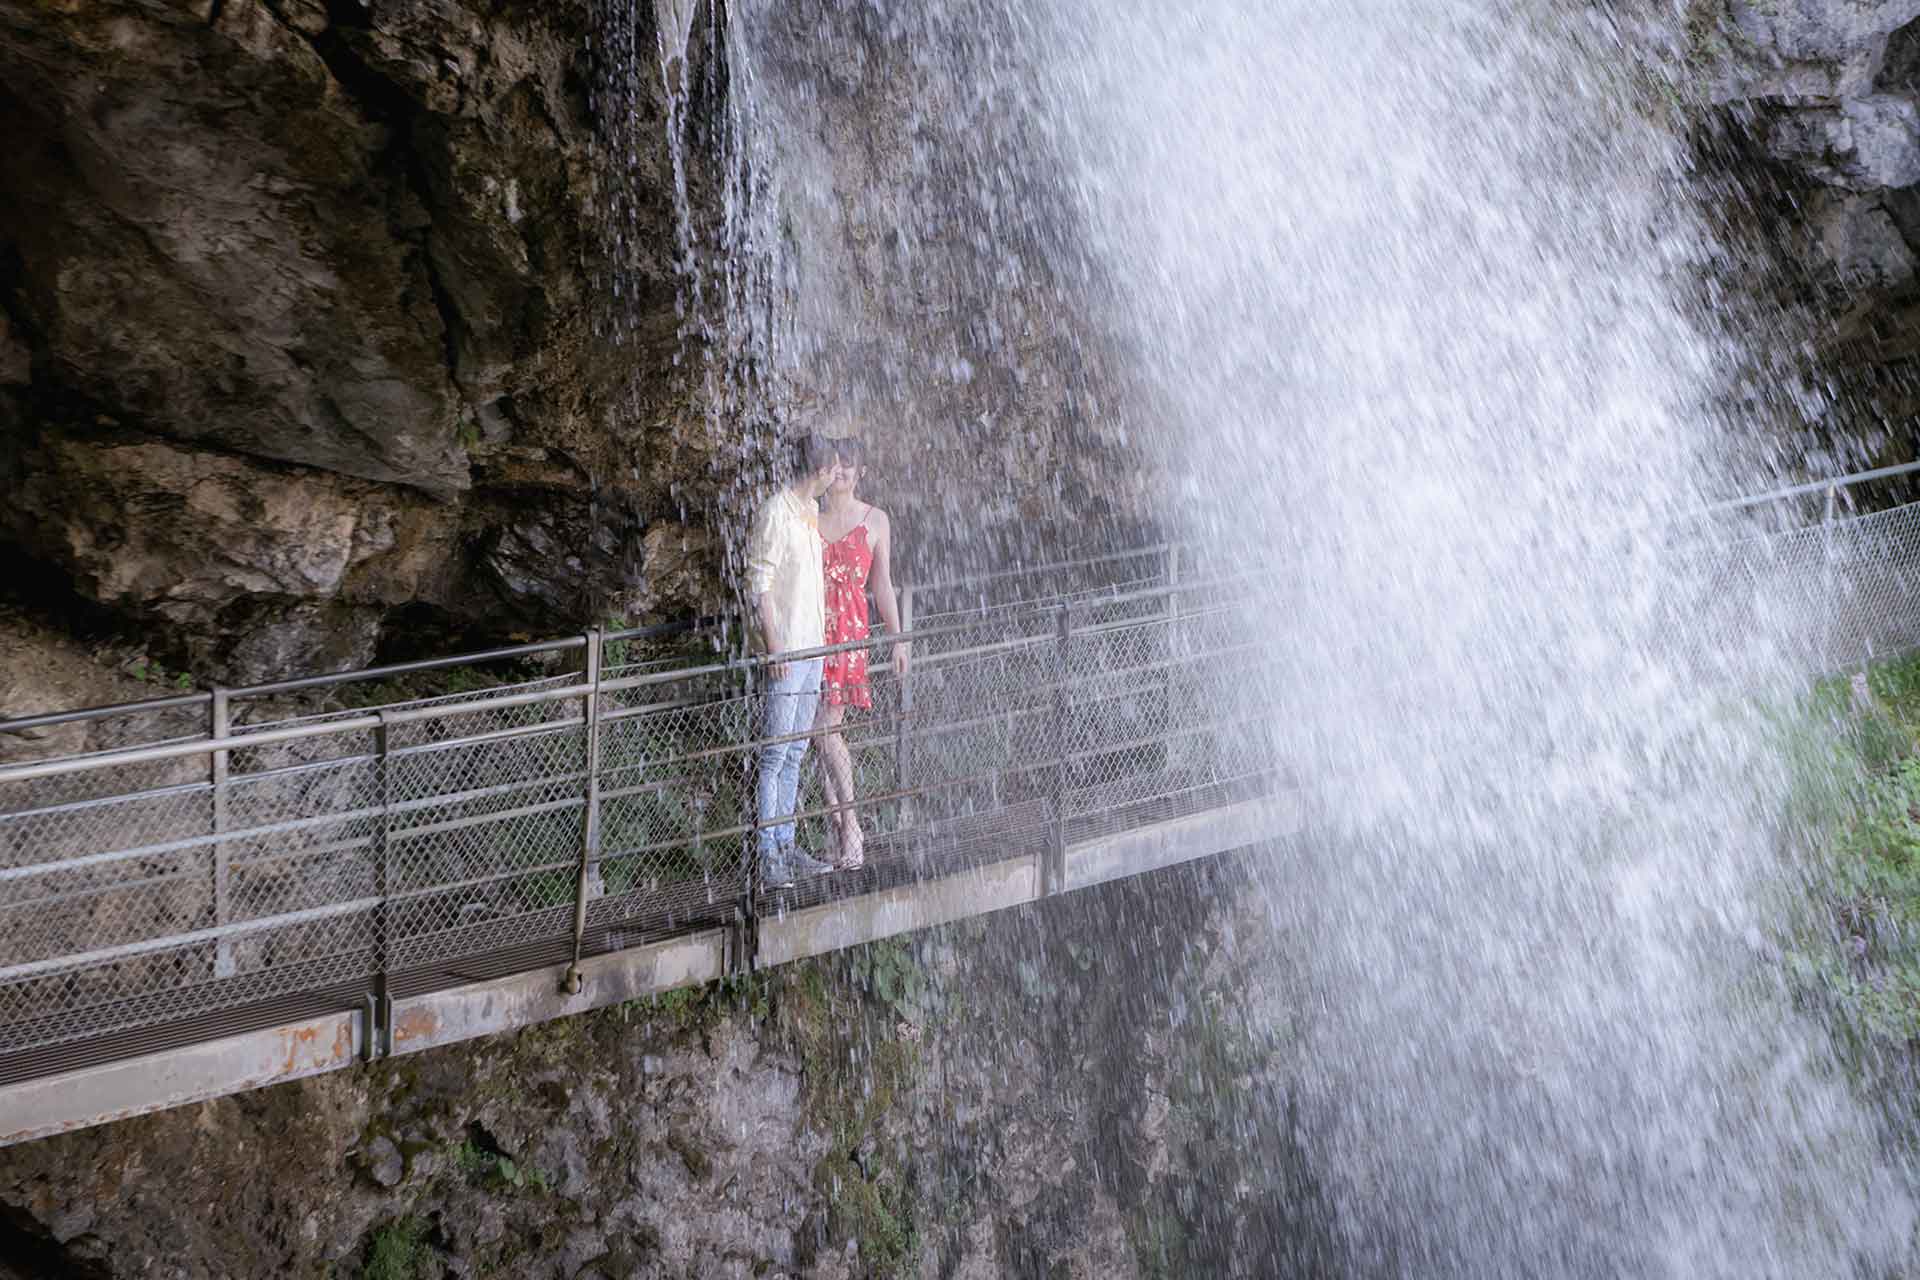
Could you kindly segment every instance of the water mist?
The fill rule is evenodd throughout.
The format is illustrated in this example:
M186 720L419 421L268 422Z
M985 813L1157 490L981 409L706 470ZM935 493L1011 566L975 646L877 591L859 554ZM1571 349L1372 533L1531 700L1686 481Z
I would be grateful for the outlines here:
M1780 772L1738 698L1778 696L1806 677L1801 637L1713 629L1703 565L1659 553L1652 530L1712 495L1766 486L1764 445L1715 407L1743 353L1689 301L1712 249L1686 205L1676 148L1607 28L1576 6L1433 4L1343 7L1218 3L1175 16L1154 5L1110 7L1054 44L1083 87L1070 107L1099 199L1093 232L1125 292L1135 346L1189 450L1181 514L1221 569L1267 569L1276 675L1291 712L1274 734L1324 816L1310 847L1272 849L1265 881L1275 928L1296 941L1310 1009L1298 1053L1309 1114L1326 1129L1331 1180L1358 1268L1416 1275L1837 1275L1896 1264L1914 1214L1813 1027L1768 982L1762 886L1776 876Z
M1261 854L1265 910L1292 963L1289 1090L1322 1155L1321 1179L1354 1273L1420 1276L1836 1276L1897 1268L1915 1227L1912 1201L1814 1027L1777 990L1764 888L1780 876L1782 773L1749 706L1785 697L1806 679L1804 636L1723 627L1707 564L1662 553L1660 529L1707 497L1766 487L1769 447L1717 406L1763 334L1702 312L1694 300L1715 248L1694 213L1662 101L1590 6L1414 0L1390 5L1224 0L1186 7L1122 0L1019 9L954 1L899 14L746 4L729 14L728 55L759 194L740 241L773 258L785 312L761 358L816 397L855 393L898 458L949 457L982 438L954 406L1003 375L1021 412L1067 402L1163 470L1159 525L1192 539L1208 573L1255 573L1279 714L1264 735L1312 800L1314 834ZM866 152L902 151L899 185L854 189L822 138L845 125L841 98L883 74L872 42L890 48L918 79ZM970 454L961 467L892 477L928 541L985 543L1007 495ZM1032 379L1018 311L1038 294L1069 341L1071 378Z

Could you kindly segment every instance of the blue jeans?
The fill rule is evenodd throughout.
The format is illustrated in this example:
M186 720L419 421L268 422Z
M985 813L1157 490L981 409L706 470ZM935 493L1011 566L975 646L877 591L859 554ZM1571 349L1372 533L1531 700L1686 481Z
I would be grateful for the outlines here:
M792 662L786 679L773 681L768 690L763 737L778 737L811 730L819 697L823 658ZM761 747L758 763L758 818L763 821L791 815L796 811L802 762L811 740L803 739ZM756 838L761 857L795 847L795 824L790 820L779 825L760 827Z

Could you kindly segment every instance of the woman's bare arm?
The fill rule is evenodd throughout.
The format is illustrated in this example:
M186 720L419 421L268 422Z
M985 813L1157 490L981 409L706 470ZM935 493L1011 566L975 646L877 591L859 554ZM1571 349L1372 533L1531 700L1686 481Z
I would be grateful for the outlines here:
M874 547L871 583L877 609L887 632L897 635L902 631L898 600L891 573L891 521L885 512L876 508L869 517L874 527ZM897 640L892 649L892 663L897 673L905 674L909 660L909 642Z

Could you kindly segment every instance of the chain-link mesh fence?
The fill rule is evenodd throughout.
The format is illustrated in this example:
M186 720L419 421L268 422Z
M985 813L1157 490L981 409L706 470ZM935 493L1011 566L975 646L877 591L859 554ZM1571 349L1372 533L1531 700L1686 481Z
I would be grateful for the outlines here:
M767 669L760 663L638 653L616 640L546 667L460 687L372 689L338 706L263 699L234 715L223 738L135 753L0 769L0 1079L59 1067L48 1048L337 987L350 998L382 976L423 988L725 923L763 908L756 877L757 775L768 723ZM826 858L841 853L855 823L867 860L860 874L821 877L778 895L774 909L936 874L1202 811L1276 787L1288 736L1273 670L1283 655L1259 595L1246 581L1200 580L1179 549L1159 547L1104 559L1081 573L1050 567L922 594L906 675L892 670L888 638L867 642L869 706L797 731L812 743L796 808L800 844ZM1920 504L1798 528L1670 543L1661 554L1697 557L1699 599L1683 602L1695 638L1765 629L1821 671L1920 644L1920 614L1908 606L1920 572ZM830 787L821 763L833 736L846 748L853 798Z

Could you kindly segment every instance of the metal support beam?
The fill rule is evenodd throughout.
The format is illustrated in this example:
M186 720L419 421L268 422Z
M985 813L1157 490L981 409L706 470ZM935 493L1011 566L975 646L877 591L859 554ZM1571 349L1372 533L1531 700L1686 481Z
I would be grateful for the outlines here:
M584 979L581 965L589 899L605 895L599 864L601 845L600 819L601 767L601 704L600 689L604 639L598 627L586 633L586 661L584 705L585 731L585 805L582 820L581 847L574 889L574 911L572 929L572 959L563 976L562 989L569 996L580 993Z
M213 916L215 929L220 929L230 923L232 914L231 891L231 846L223 841L216 841L211 848ZM220 748L209 753L209 779L211 787L211 832L217 836L228 831L230 819L228 805L229 751ZM214 687L210 695L209 736L214 741L225 740L230 734L229 693L224 687ZM232 941L223 936L215 945L214 974L216 978L232 977L238 971Z
M1051 841L1041 868L1040 891L1043 895L1057 894L1064 889L1070 759L1069 723L1072 706L1069 690L1073 636L1071 606L1061 605L1057 611L1057 640L1053 727L1055 760L1052 805L1053 828Z
M379 816L374 827L371 854L378 905L373 915L375 968L367 1016L365 1054L369 1061L390 1052L391 1002L388 987L393 945L393 918L391 866L394 801L390 721L383 711L374 732L376 797Z
M913 711L913 670L910 662L908 671L899 678L898 699L894 743L895 791L911 790L909 778L909 738L908 727ZM908 585L900 589L898 596L898 618L901 632L910 632L912 627L914 586ZM912 822L912 803L911 798L900 800L900 826L910 826ZM896 639L895 645L910 643Z

